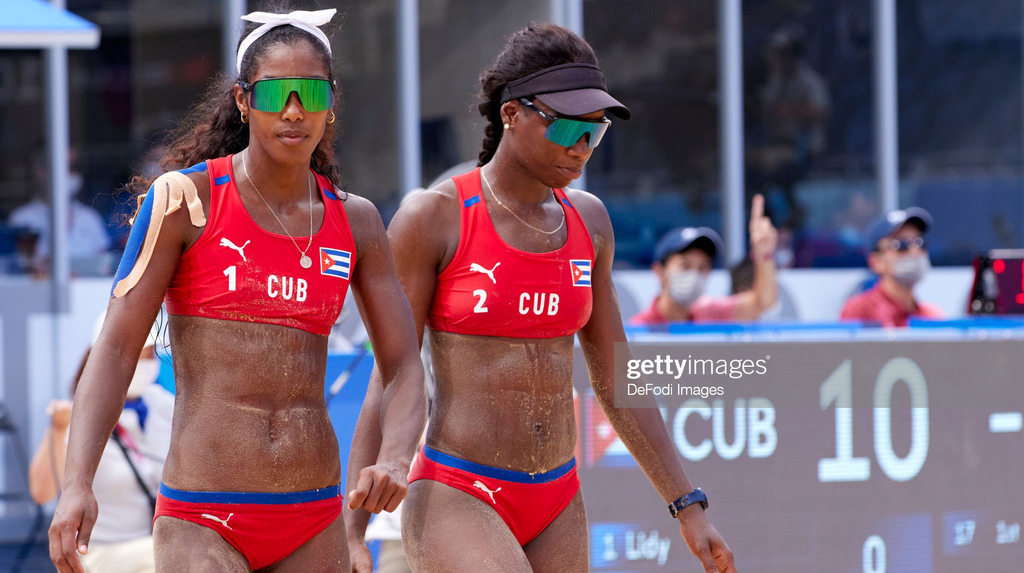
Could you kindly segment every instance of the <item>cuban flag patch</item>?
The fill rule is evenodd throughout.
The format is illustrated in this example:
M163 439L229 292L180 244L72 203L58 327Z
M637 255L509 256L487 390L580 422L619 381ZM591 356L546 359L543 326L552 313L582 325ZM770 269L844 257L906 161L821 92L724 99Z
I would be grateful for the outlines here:
M343 250L319 247L320 257L321 274L348 279L350 278L351 256L350 252Z
M573 286L590 287L591 285L591 272L592 262L589 260L570 260Z

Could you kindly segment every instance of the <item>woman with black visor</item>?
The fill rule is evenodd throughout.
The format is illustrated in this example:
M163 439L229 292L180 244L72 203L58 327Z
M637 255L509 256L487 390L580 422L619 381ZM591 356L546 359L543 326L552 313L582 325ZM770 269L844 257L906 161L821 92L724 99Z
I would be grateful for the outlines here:
M424 327L430 328L436 392L429 418L426 443L411 465L409 497L403 509L403 540L413 571L589 571L587 522L573 455L577 437L572 394L573 335L579 336L596 396L614 427L677 518L684 540L707 572L735 572L734 560L726 543L704 515L706 496L691 484L658 410L614 407L613 350L625 337L611 278L614 239L609 216L601 201L589 193L566 188L580 173L610 124L605 113L627 120L631 112L609 95L593 49L572 31L553 25L533 25L512 35L493 66L481 75L483 90L480 111L488 122L479 168L410 198L395 216L388 230L399 278L410 301L421 341ZM362 467L375 460L382 386L375 375L357 427L350 468ZM357 511L347 516L355 571L369 571L369 557L361 538L368 515ZM349 487L366 479L350 469Z

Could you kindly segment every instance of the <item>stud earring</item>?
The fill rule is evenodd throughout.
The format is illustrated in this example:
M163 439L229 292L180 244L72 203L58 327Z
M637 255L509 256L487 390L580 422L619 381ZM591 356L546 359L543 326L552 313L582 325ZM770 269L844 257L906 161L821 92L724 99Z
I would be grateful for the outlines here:
M506 130L510 129L510 125L509 123L505 123L503 126L505 130Z

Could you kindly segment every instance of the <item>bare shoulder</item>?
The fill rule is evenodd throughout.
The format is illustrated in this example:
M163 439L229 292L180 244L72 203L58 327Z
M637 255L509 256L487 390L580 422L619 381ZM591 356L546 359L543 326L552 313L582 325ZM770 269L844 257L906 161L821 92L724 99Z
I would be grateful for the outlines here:
M211 194L209 176L205 170L201 172L192 172L187 174L187 177L192 181L196 188L198 196L202 202L206 213L209 214L210 196Z
M595 250L600 251L603 245L613 242L614 238L610 218L606 207L601 199L591 193L581 190L566 188L565 193L582 217L594 241Z
M340 201L342 201L344 208L354 232L356 231L356 225L364 229L368 223L373 229L377 226L376 222L380 217L379 211L372 201L362 196L341 191L335 188L335 192Z
M382 219L376 206L367 198L354 194L341 191L335 187L335 193L342 202L345 213L348 220L357 252L365 253L370 249L380 248L382 242L386 241Z
M457 224L459 220L458 193L454 180L449 179L432 188L414 192L405 198L392 224L399 226L398 230L407 226L422 226L446 228L451 224Z
M417 263L428 264L440 269L445 267L455 254L460 240L460 208L458 204L458 191L453 180L448 180L430 189L418 191L406 197L401 206L388 227L388 235L397 257L413 257Z

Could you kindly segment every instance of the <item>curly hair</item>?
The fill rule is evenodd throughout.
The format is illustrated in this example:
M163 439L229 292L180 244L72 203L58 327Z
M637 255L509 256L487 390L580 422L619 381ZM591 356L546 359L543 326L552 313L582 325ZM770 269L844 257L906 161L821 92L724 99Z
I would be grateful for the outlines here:
M493 158L503 134L503 123L500 116L502 94L506 85L515 80L553 66L570 63L598 64L597 56L591 46L582 38L568 29L557 25L531 23L529 26L511 35L492 66L480 74L481 90L478 111L488 122L485 128L483 144L478 159L478 165L483 166Z
M252 44L246 52L238 75L223 73L217 75L201 99L167 138L167 149L158 162L164 171L183 169L206 160L240 152L249 145L249 129L242 122L235 101L233 87L240 80L250 83L262 59L271 47L282 44L308 43L328 71L328 80L335 81L332 57L323 44L309 33L296 27L287 25L275 27ZM310 167L342 189L339 170L334 160L335 125L329 123L310 160ZM126 188L137 195L146 192L155 178L142 175L134 175ZM264 11L286 14L294 9L285 1L274 1L267 4ZM262 24L247 21L237 44ZM335 99L335 108L340 106L341 98L339 89Z

